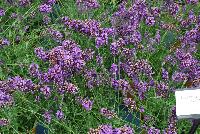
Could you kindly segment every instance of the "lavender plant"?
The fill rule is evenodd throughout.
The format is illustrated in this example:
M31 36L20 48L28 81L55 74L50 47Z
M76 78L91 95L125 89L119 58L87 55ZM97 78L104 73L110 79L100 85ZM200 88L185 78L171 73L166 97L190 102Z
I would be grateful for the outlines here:
M191 124L190 121L182 120L177 120L174 93L175 88L194 87L200 87L200 49L199 45L200 41L200 15L198 11L200 7L198 0L186 0L184 4L171 0L157 2L145 0L127 0L107 2L102 0L70 0L66 2L62 0L53 0L37 1L26 0L12 1L8 0L0 3L0 47L0 132L7 133L31 133L36 125L41 123L48 129L49 133L100 134L135 134L139 133L156 134L176 134L184 132L187 133ZM134 122L130 122L123 118L120 113L128 109L126 112L135 113L134 118L140 121L139 125ZM105 19L100 19L103 14ZM107 10L111 11L104 15ZM60 12L56 12L58 7ZM120 106L125 107L120 110Z

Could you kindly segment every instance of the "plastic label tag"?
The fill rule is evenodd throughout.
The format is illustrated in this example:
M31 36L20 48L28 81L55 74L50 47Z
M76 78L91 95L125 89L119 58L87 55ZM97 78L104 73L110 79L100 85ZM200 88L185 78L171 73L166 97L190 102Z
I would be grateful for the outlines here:
M177 90L175 91L176 103L176 114L179 119L184 118L199 119L200 117L200 88L192 89L193 88L189 89L185 89Z

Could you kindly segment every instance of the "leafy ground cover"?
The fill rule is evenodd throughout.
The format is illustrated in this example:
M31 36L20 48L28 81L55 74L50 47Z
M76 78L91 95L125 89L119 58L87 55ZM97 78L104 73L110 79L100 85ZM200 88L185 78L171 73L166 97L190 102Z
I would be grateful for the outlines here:
M134 133L155 134L174 134L188 133L193 121L185 120L177 120L174 93L175 89L200 86L200 3L196 0L175 1L171 0L164 1L148 0L124 0L120 1L116 0L76 0L46 0L42 1L38 0L1 0L0 5L0 105L0 133L10 134L15 133L35 133L35 128L39 123L48 129L48 133L65 134L130 134ZM196 133L200 133L199 128Z

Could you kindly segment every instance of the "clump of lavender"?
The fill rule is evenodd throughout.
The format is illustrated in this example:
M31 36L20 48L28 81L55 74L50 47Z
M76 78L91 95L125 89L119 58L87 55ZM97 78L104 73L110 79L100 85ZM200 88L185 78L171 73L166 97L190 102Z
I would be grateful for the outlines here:
M176 109L176 108L174 105L171 110L171 113L169 117L168 128L165 129L164 134L170 134L168 133L173 134L177 134L176 121L177 123Z
M72 29L78 32L80 32L90 37L94 37L96 40L96 47L99 48L99 47L104 45L108 43L108 37L114 34L114 32L113 28L101 28L101 26L99 22L95 20L90 19L88 20L82 21L84 20L74 20L67 17L63 17L62 20L62 21L65 25L67 27L70 29Z
M116 117L116 113L115 112L110 110L106 108L101 108L100 112L101 114L102 115L109 119Z
M161 74L163 80L167 80L166 81L169 79L169 75L168 71L164 68L162 68L162 74L161 72L162 76Z
M118 74L118 65L117 65L113 63L111 66L110 70L111 76L112 78L116 78L116 77Z
M39 11L42 13L51 13L52 11L52 6L47 4L41 4L39 7Z
M133 134L135 133L134 129L129 126L125 125L119 128L113 128L112 125L108 124L104 124L99 126L97 126L99 127L95 129L91 129L91 127L88 133L89 134Z
M132 78L139 77L139 75L144 75L149 77L150 79L151 77L154 73L151 66L147 60L145 59L139 59L141 60L137 60L133 62L134 61L129 60L123 64L123 67L122 67L125 72L126 72L128 76Z

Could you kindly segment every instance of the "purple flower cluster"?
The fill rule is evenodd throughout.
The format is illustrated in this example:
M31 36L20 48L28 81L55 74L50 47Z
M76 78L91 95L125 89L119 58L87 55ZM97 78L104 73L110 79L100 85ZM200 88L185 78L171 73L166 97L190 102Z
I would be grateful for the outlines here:
M148 83L142 81L138 82L135 86L136 90L138 91L138 95L140 100L144 100L145 98L145 94L147 91L149 86Z
M115 42L111 43L110 48L111 53L114 55L119 55L123 46L125 46L126 42L121 38L120 38Z
M65 82L61 85L59 85L58 92L64 94L62 93L67 93L65 92L72 94L77 94L79 89L78 88L78 87L71 83Z
M10 45L10 41L8 39L4 38L0 39L0 48L5 46Z
M109 119L116 117L116 113L115 112L110 110L106 108L101 108L100 112L101 114L102 115Z
M58 84L62 84L63 83L65 78L69 78L68 79L72 76L72 74L80 72L84 67L86 63L84 60L83 52L82 51L78 45L74 42L70 40L64 40L61 46L58 46L48 51L45 51L41 48L36 48L35 51L36 55L41 59L45 61L49 61L51 65L46 73L43 73L38 70L39 67L37 65L33 64L30 66L30 73L32 76L36 76L40 81L41 83L45 83L54 82Z
M96 71L97 70L92 69L88 70L90 69L85 69L84 74L85 80L88 82L86 84L89 89L93 89L96 85L97 86L99 81L98 76L99 76Z
M58 1L56 0L47 0L46 3L50 5L52 5L56 3Z
M40 87L40 92L44 95L46 99L50 97L51 95L51 89L47 86L46 85L44 86L41 88Z
M0 8L0 17L5 15L5 10L2 8Z
M133 134L135 133L134 129L126 125L119 128L113 128L112 125L108 124L104 124L99 126L97 126L99 127L95 129L91 129L91 127L88 133L89 134Z
M46 53L42 47L35 48L35 51L34 51L37 57L42 60L45 61L49 60L48 59L48 53Z
M167 98L169 94L169 90L170 92L169 87L166 83L162 82L159 82L156 87L157 88L156 91L156 95L159 96L164 97L162 98Z
M164 134L170 134L168 133L173 134L177 134L176 121L177 123L176 109L176 108L174 105L171 110L171 114L169 118L168 126L169 127L165 129Z
M30 5L31 3L31 1L29 0L19 0L18 4L20 4L18 5L24 7Z
M52 117L51 115L52 111L45 111L45 113L43 115L44 118L47 123L51 123Z
M133 78L137 75L140 76L138 75L144 74L150 77L150 75L151 77L154 73L151 66L146 59L142 59L140 60L134 61L136 62L130 61L130 60L125 63L124 64L123 68L124 70L128 75L129 76Z
M56 115L57 119L62 120L64 118L64 114L60 108L58 111L57 109Z
M111 28L101 28L101 27L100 23L95 20L91 20L91 19L83 21L84 20L74 20L67 17L63 17L62 20L66 27L70 28L68 29L72 29L74 30L82 33L88 36L93 37L95 38L96 42L96 47L98 48L103 45L108 43L108 38L109 36L114 34L114 30Z
M176 82L183 82L187 80L188 79L188 75L184 73L180 72L175 72L172 76L172 80Z
M153 127L149 127L151 128L148 128L147 133L150 134L161 134L160 130Z
M1 128L2 126L6 126L10 123L8 119L1 118L0 120L0 124Z
M111 82L112 87L117 90L127 91L131 89L129 82L124 79L120 79L118 80L112 79Z
M52 37L55 41L60 42L61 42L63 37L63 34L59 31L49 28L47 31L51 38Z
M77 99L76 99L82 106L84 108L88 111L90 111L92 109L93 101L91 101L91 100L87 98L77 97Z
M97 0L76 0L76 4L77 4L79 10L82 11L87 11L93 9L99 8L100 6L100 5Z
M0 107L3 107L8 105L12 105L13 101L13 97L11 95L0 90Z
M51 13L52 11L52 6L45 3L43 5L42 3L39 7L39 11L42 13Z
M130 109L135 110L137 109L136 101L131 98L124 98L123 101L126 107L130 107Z
M17 91L18 91L26 93L30 93L34 92L36 87L37 87L36 84L35 84L29 79L24 79L18 76L14 76L16 77L12 77L7 80L3 81L0 81L0 107L3 107L7 105L12 105L14 101L13 97L11 93Z

